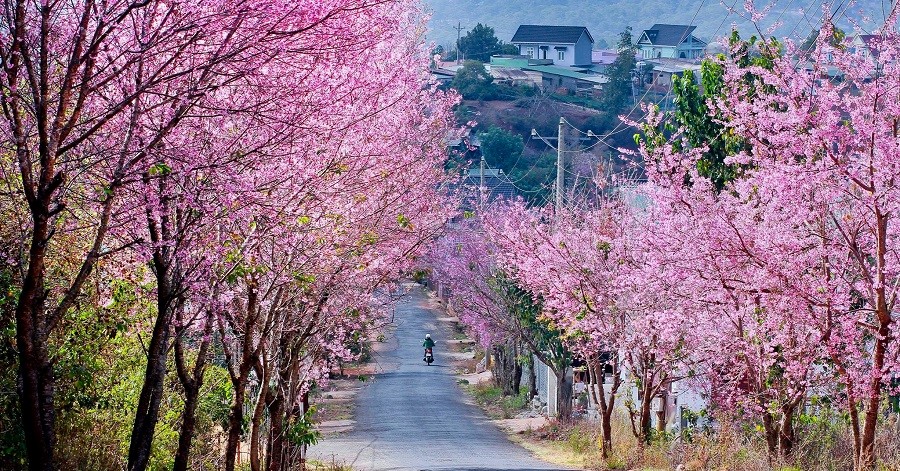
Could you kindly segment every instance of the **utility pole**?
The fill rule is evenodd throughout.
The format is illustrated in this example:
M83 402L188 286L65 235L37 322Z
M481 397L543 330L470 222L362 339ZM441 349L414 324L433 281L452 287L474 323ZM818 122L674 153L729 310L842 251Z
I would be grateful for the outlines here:
M456 54L456 62L458 66L460 63L460 41L461 31L465 28L461 26L461 22L458 22L458 26L453 28L457 30Z
M557 165L555 202L555 208L557 215L560 214L563 208L564 200L564 163L565 141L565 127L566 121L562 116L559 121L558 138L558 144L557 148L558 152Z
M485 160L482 154L480 161L480 169L479 200L480 204L482 207L484 203L485 187L484 181L485 165Z
M555 197L555 210L556 214L560 214L564 206L565 182L565 153L569 152L566 148L566 127L571 125L566 121L564 117L560 117L558 132L558 136L556 138L540 136L535 128L531 130L531 139L540 139L549 146L553 147L549 141L556 140L557 144L556 148L557 152L557 167ZM579 130L582 134L586 134L586 137L576 137L576 141L588 141L601 138L590 130L585 133Z

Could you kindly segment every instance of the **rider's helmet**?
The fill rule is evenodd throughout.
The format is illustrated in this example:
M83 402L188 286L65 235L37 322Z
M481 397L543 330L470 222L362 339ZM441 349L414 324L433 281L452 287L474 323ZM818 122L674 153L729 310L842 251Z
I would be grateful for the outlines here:
M432 338L431 337L430 334L426 334L425 338L428 339Z

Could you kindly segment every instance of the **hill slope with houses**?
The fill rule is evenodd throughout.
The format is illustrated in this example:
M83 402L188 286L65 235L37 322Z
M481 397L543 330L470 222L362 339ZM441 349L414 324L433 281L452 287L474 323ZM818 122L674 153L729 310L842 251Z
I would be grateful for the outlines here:
M601 48L604 40L608 45L614 45L618 34L628 25L638 32L660 22L697 25L697 36L709 40L727 33L733 23L741 32L749 34L753 32L747 21L736 14L730 14L723 4L734 5L742 12L742 0L643 0L516 0L509 2L490 0L424 0L432 14L428 39L438 44L453 45L458 34L454 28L461 24L465 31L480 23L492 26L501 40L509 41L520 24L547 24L587 26ZM791 35L802 40L822 16L821 0L781 0L772 10L769 23L780 17L781 27L775 31L778 36ZM848 2L835 2L836 19L841 28L852 29L848 18L858 19L868 17L876 23L883 18L882 6L890 3L879 0L857 0L856 5L848 6Z

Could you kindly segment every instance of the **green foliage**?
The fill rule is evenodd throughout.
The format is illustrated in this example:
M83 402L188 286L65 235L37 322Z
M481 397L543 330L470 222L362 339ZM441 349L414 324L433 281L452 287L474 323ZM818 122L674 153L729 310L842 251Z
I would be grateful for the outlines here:
M488 101L495 100L514 100L524 96L532 96L536 91L529 87L514 87L494 83L493 78L489 73L482 62L467 60L458 71L449 85L460 93L464 99ZM471 112L460 107L455 112L457 121L463 123L472 119Z
M207 426L216 426L227 431L231 404L233 397L233 389L229 374L225 368L217 365L209 365L204 376L204 390L198 405L198 416L204 419Z
M459 92L465 99L476 100L491 100L496 98L497 93L493 83L493 79L487 71L483 63L475 61L466 61L463 65L457 72L450 84L451 87Z
M412 224L408 216L405 215L401 213L397 215L396 219L400 227L404 229L412 229Z
M677 127L683 130L684 136L692 148L698 148L706 146L707 150L697 164L699 174L712 180L717 189L721 190L726 184L737 176L738 168L725 163L725 158L740 151L744 146L743 141L735 137L733 132L718 121L719 116L711 113L706 100L717 98L724 85L723 70L721 63L705 60L701 66L701 77L707 94L702 94L691 70L686 71L682 77L673 77L673 90L675 109L673 117Z
M472 388L474 398L478 404L485 405L499 400L502 396L502 390L500 387L493 384L480 384Z
M619 41L617 46L618 56L606 71L609 81L604 87L601 102L607 113L618 114L626 105L630 105L632 98L632 75L636 62L636 47L633 41L632 31L629 25L619 36Z
M516 166L522 154L524 147L524 143L521 136L510 132L498 127L492 127L486 132L478 134L481 144L481 151L487 161L492 166L498 167L507 171Z
M577 427L573 427L568 433L566 439L566 443L569 448L576 453L584 454L594 450L596 446L596 441L592 435Z
M459 49L463 54L466 60L485 62L490 60L491 55L506 53L517 54L519 49L513 45L505 45L496 37L494 28L479 23L459 40Z
M564 343L563 333L542 315L542 306L540 300L534 299L530 292L523 290L511 279L501 273L491 280L491 287L503 300L509 312L517 322L523 335L528 338L527 343L546 357L545 359L554 370L561 371L571 365L572 356Z
M673 77L673 101L675 108L661 129L645 125L642 130L642 135L635 136L636 143L644 145L650 150L664 146L671 134L682 132L688 147L693 149L706 148L697 164L698 174L710 179L719 191L741 174L742 168L725 162L726 158L742 151L749 151L749 145L735 135L734 131L724 123L721 114L710 108L709 102L724 98L724 63L727 58L721 55L714 59L705 59L701 65L699 83L692 70L685 71L683 75ZM783 53L780 43L774 40L760 41L754 36L744 41L737 32L733 31L729 40L732 49L731 60L741 68L758 67L772 69L778 56ZM750 94L771 92L766 86L760 85L758 77L749 72L742 78ZM681 141L675 141L676 150L681 150Z
M500 406L503 411L504 418L512 418L520 411L524 409L528 402L528 392L523 387L518 395L506 396L503 397L500 402Z
M316 408L313 406L308 409L301 417L293 417L288 418L285 428L285 436L288 442L296 446L315 445L321 437L321 433L314 428L314 424L312 419L315 413Z
M172 170L171 167L164 163L160 162L150 167L148 172L150 176L163 176L171 174Z
M812 51L816 46L820 33L820 29L813 29L804 40L799 47L799 50L806 52ZM846 34L842 29L835 26L832 30L830 37L828 39L829 44L834 47L843 47L843 43L846 38Z

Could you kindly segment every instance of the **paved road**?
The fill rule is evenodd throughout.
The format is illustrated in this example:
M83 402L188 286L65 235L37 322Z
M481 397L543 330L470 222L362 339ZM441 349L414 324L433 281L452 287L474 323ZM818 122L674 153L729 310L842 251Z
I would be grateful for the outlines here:
M477 407L465 402L465 395L457 385L453 370L441 353L447 347L442 341L450 338L450 329L445 323L436 321L438 314L430 308L429 299L420 287L413 287L411 294L397 307L394 347L380 355L379 363L390 365L388 372L379 375L358 394L355 418L357 422L353 431L338 438L326 439L310 449L310 457L329 463L334 459L338 463L351 464L355 470L424 470L461 471L550 470L559 468L532 457L527 450L509 441L504 433L491 423ZM430 368L423 363L421 345L424 334L430 332L436 341L435 362Z

